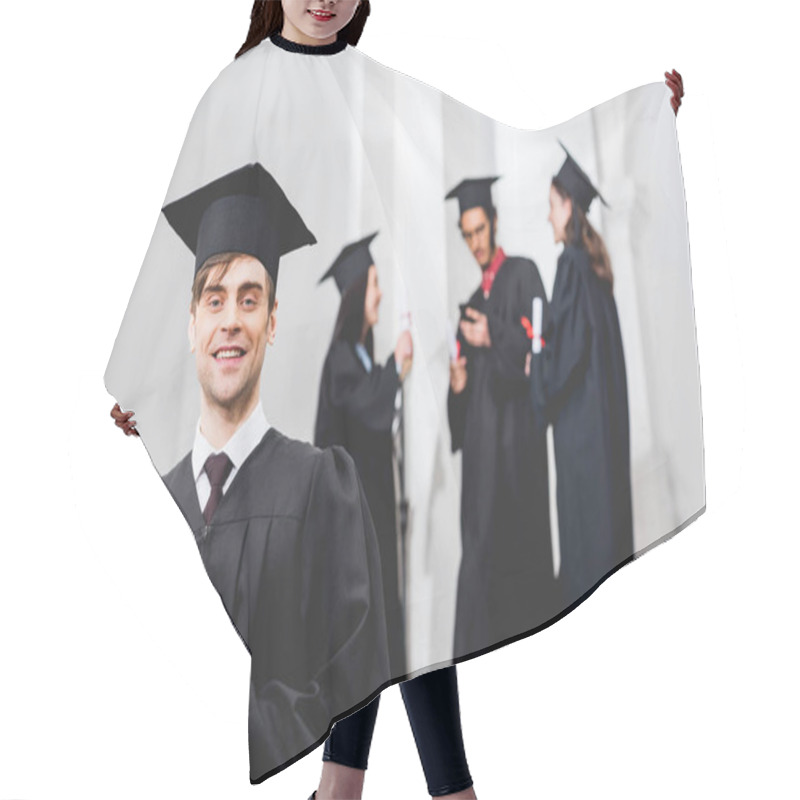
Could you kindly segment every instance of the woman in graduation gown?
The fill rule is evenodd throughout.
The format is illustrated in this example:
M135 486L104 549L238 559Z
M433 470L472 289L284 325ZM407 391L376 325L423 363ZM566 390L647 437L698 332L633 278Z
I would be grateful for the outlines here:
M341 444L354 459L365 493L379 539L392 675L401 676L407 673L403 613L400 594L397 521L393 458L393 433L395 428L401 383L411 366L412 344L410 333L405 330L398 338L395 349L384 365L373 363L373 327L377 320L381 295L376 271L368 246L377 234L373 234L344 248L320 282L333 277L341 294L341 301L332 341L326 355L321 378L313 444L321 449Z
M626 368L619 319L613 291L614 277L606 245L585 216L595 196L606 202L562 143L567 157L550 185L550 218L555 241L565 246L558 260L552 298L544 311L543 331L534 331L531 321L526 319L529 337L539 337L538 352L528 354L526 371L530 377L531 403L552 422L556 467L556 488L561 562L559 578L565 608L588 595L603 579L633 556L632 494L630 472L630 437ZM671 91L670 104L676 117L684 95L683 78L675 69L665 72L665 83Z
M628 399L626 369L619 320L613 292L613 272L604 242L585 217L593 198L600 195L568 151L566 160L551 184L549 221L553 228L555 241L565 246L559 257L551 301L544 311L541 350L528 357L532 403L553 425L556 474L556 488L561 560L559 576L564 606L569 606L593 590L602 579L633 555Z
M409 330L400 333L394 351L383 364L375 363L373 328L378 321L381 294L376 267L368 246L377 232L346 246L319 282L333 278L342 297L332 339L322 370L314 443L321 448L341 444L354 459L376 530L380 551L392 677L407 674L403 611L400 600L394 453L394 437L399 419L401 384L410 369L413 350ZM475 797L469 790L472 783L465 756L460 721L456 667L435 670L399 684L423 766L431 796ZM368 705L336 723L324 747L321 788L334 777L325 771L338 769L333 764L357 770L360 774L351 775L359 792L366 767L380 699L380 694Z

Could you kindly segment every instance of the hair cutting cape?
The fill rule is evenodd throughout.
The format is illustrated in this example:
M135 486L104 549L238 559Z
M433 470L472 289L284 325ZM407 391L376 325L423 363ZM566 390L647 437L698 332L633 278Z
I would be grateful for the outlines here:
M503 124L410 77L385 67L343 41L314 52L272 36L224 68L197 105L105 373L106 388L125 410L135 410L142 442L183 516L223 608L251 656L249 719L250 781L259 783L323 743L333 723L364 705L390 684L493 650L544 628L588 597L614 571L685 527L706 509L702 421L686 213L674 115L664 83L645 84L545 131L522 130ZM555 243L550 214L551 180L557 174L572 207L563 242ZM414 357L404 376L394 347L409 331ZM275 330L266 331L270 281L278 302ZM186 536L173 519L159 535ZM205 268L211 256L229 265Z

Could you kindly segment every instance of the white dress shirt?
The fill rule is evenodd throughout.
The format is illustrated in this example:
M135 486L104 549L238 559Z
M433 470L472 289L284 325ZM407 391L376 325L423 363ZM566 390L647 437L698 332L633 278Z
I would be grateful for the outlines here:
M258 403L244 423L239 427L221 449L215 450L202 433L198 419L194 444L192 451L192 466L200 509L204 509L209 498L211 490L210 481L204 469L205 462L209 455L224 451L232 462L233 467L223 487L223 496L241 465L262 439L270 426L266 419L261 403Z

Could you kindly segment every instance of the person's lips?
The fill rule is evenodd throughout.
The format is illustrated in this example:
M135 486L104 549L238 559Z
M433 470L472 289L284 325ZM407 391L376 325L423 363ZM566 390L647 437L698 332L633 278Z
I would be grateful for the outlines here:
M323 21L331 20L330 19L336 15L333 13L314 9L310 9L308 13L310 13L314 18Z
M247 351L239 347L224 346L212 353L212 357L216 360L223 363L238 363L244 356Z

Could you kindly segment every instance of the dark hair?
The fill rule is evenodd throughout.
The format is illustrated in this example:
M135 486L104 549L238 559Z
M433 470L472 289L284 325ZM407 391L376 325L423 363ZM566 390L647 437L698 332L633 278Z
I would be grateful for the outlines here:
M190 311L194 315L209 276L215 267L220 267L219 279L223 278L232 265L242 254L235 252L225 252L209 257L203 264L196 274L192 285ZM275 286L270 274L265 271L268 299L268 313L272 312L275 300Z
M572 244L582 247L589 256L592 267L597 276L608 283L609 290L613 292L614 277L606 247L602 238L589 222L584 212L572 198L563 186L557 179L553 177L552 184L562 199L570 199L572 203L572 213L566 225L566 238L567 244ZM580 232L580 238L575 234L574 215L577 215Z
M369 271L367 270L347 288L341 299L339 310L336 321L332 338L332 343L340 339L354 345L360 340L364 323L364 308L369 276ZM374 360L374 339L371 325L367 332L364 345L371 359Z
M257 45L266 38L283 30L284 18L282 4L277 0L255 0L252 7L250 28L245 41L236 54L235 59ZM352 19L337 33L337 39L344 39L352 46L356 46L362 33L366 20L370 13L370 0L361 0Z

